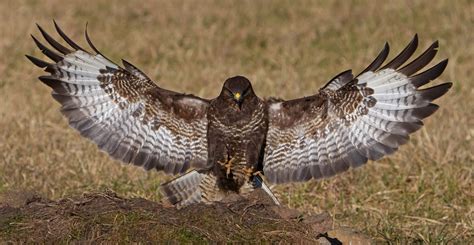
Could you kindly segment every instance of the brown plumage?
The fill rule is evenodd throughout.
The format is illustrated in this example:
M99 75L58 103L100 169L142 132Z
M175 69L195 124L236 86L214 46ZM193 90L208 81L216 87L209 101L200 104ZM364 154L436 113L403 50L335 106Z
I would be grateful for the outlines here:
M218 186L222 188L238 192L240 188L246 182L254 177L247 175L257 171L259 162L263 159L263 150L268 124L266 106L263 100L256 96L249 81L245 77L239 76L227 79L219 96L211 101L208 111L208 148L209 164L214 165L213 170L214 174L218 177ZM239 94L240 98L237 100L234 94ZM230 161L232 162L228 167L224 165Z
M230 193L244 193L261 187L278 202L269 189L263 182L262 173L270 183L282 183L328 177L395 152L399 146L407 142L410 134L419 129L423 124L421 120L433 113L438 107L430 102L449 91L451 82L424 89L418 88L438 77L447 66L447 59L423 72L418 72L434 58L438 45L437 41L417 58L400 68L415 52L418 42L417 35L398 56L381 68L388 55L388 43L375 60L355 78L350 71L341 72L312 96L287 101L276 99L263 100L256 96L249 80L241 75L226 80L219 96L211 100L174 92L159 87L141 71L125 60L122 67L109 60L94 47L86 31L86 40L96 54L90 53L75 43L54 23L59 34L70 47L60 44L39 27L44 38L55 50L50 49L33 37L34 41L41 51L55 62L51 63L26 55L32 62L51 74L38 78L53 89L52 95L62 106L61 111L69 120L70 125L116 159L143 167L181 175L162 186L165 199L179 207L203 201L207 202L218 201Z

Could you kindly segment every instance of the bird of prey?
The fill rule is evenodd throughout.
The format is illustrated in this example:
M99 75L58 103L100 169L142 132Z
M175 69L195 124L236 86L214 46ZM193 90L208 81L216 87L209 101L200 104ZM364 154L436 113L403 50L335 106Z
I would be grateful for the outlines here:
M34 41L43 54L53 60L49 62L27 55L32 63L44 69L49 74L38 78L52 89L52 97L61 104L61 112L81 135L93 141L100 149L123 162L180 176L162 185L161 189L165 199L179 208L195 203L219 201L231 193L246 193L261 187L277 201L265 183L283 183L325 178L365 164L369 160L376 160L394 152L409 140L409 135L422 127L422 120L435 112L439 107L431 102L446 93L453 83L447 83L425 88L419 88L440 76L447 65L447 59L421 72L433 59L438 49L438 42L434 42L425 52L408 62L418 46L417 34L400 54L384 65L390 49L387 43L374 61L358 75L354 76L350 70L342 72L328 82L313 95L292 100L262 99L256 95L249 80L241 75L226 79L219 95L213 99L204 99L193 95L170 91L159 86L143 72L124 59L122 67L99 52L90 40L86 27L85 37L93 52L88 51L74 42L54 23L56 30L65 43L58 42L38 26L43 37L52 48L46 46L33 36Z

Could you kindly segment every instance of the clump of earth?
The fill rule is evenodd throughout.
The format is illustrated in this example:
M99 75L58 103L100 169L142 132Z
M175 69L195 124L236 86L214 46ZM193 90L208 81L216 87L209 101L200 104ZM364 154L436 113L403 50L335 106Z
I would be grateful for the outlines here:
M0 199L0 242L67 242L71 241L90 242L122 241L129 242L171 241L184 242L285 242L336 244L343 242L370 243L368 239L347 229L333 229L332 219L327 213L319 214L305 213L282 206L278 206L262 192L257 190L245 197L235 195L214 204L195 204L179 210L170 206L140 198L122 198L112 192L94 193L53 201L28 192L12 192L4 194Z

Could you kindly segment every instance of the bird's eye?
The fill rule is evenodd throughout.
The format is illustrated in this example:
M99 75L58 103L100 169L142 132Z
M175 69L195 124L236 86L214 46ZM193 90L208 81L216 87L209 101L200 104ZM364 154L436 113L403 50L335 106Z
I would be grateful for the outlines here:
M232 90L231 92L228 88L224 87L225 94L229 96L233 96Z

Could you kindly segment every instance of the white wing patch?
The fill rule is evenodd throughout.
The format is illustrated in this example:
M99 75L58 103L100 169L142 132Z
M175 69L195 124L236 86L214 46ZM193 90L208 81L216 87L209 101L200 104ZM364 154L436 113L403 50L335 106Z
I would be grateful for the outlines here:
M115 64L97 51L90 41L86 32L86 39L96 54L89 53L70 40L56 25L56 29L61 36L74 50L60 44L52 38L39 26L41 32L46 40L56 51L49 49L34 37L34 41L43 53L55 62L49 63L27 55L34 64L46 70L52 75L39 77L42 81L53 89L52 95L62 106L61 111L68 119L71 126L76 129L84 136L95 142L99 148L107 152L114 158L126 163L132 163L150 169L162 170L168 173L182 173L192 166L198 168L207 166L207 101L190 95L183 95L170 91L165 92L146 77L143 73L128 62L124 61L125 69ZM170 103L165 106L160 99L166 100ZM172 109L175 105L179 109Z
M452 84L447 83L421 90L417 88L440 76L447 64L447 60L442 61L424 72L412 75L428 64L436 54L438 45L436 41L422 54L404 67L398 68L409 59L416 49L418 41L416 35L411 43L395 58L383 67L379 68L387 57L389 48L388 44L375 60L355 79L349 71L341 73L322 88L317 100L311 104L302 100L296 104L280 102L270 104L269 128L264 160L264 173L272 183L281 183L329 177L353 167L361 166L369 160L376 160L397 150L399 146L407 142L410 134L422 127L422 119L434 113L438 107L431 102L448 91ZM289 125L288 118L294 118ZM304 111L298 110L305 107Z

